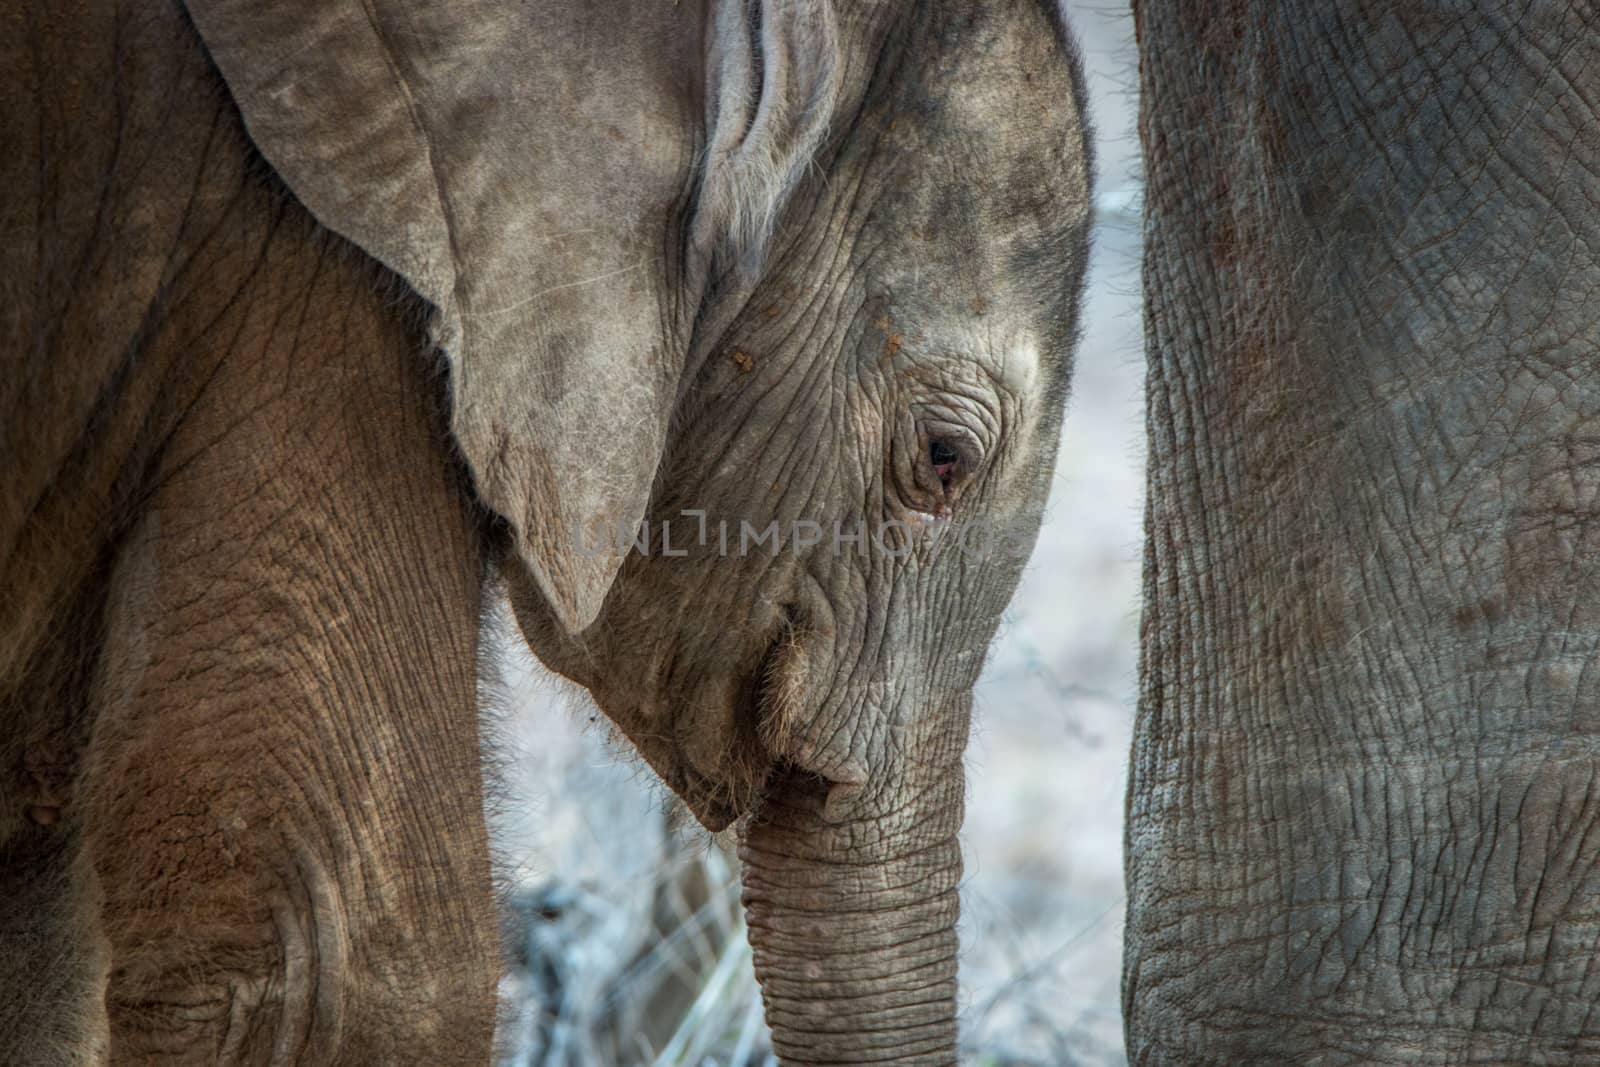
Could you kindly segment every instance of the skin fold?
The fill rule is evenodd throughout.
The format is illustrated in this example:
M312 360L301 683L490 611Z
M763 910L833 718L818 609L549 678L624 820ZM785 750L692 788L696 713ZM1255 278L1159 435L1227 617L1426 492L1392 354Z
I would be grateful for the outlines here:
M1594 212L1599 26L1580 5L1185 4L1137 3L1147 212L1145 273L1150 451L1142 689L1129 788L1124 1002L1132 1064L1579 1064L1600 1061L1595 770L1600 587L1594 431L1600 391L1594 371L1600 217Z
M398 283L317 225L265 174L178 13L82 6L35 17L5 63L39 94L27 107L75 121L19 124L19 100L5 104L8 245L5 528L6 643L0 645L5 772L0 781L0 874L9 889L0 962L0 1045L10 1063L483 1063L492 1033L496 949L478 763L475 651L487 546L450 448L435 378L422 354L419 311ZM68 74L97 69L105 84Z
M479 621L491 591L505 587L531 649L581 685L708 828L737 824L755 965L783 1063L953 1063L962 770L974 679L1036 535L1053 468L1087 254L1090 165L1077 60L1058 9L1035 0L812 4L546 5L532 34L527 6L75 2L6 4L0 113L0 324L0 892L0 1049L26 1063L482 1064L491 1058L497 961L476 709ZM649 522L651 551L586 552L570 519ZM741 551L743 524L777 537Z

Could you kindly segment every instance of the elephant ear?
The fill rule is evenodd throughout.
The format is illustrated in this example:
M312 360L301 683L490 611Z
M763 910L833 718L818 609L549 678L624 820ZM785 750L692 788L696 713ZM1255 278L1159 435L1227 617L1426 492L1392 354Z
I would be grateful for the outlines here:
M403 277L435 309L431 335L450 361L453 430L482 501L510 523L518 553L566 630L576 634L591 625L622 562L622 548L596 552L578 539L579 529L630 529L644 517L679 391L710 262L751 264L832 116L834 21L827 3L717 0L706 6L662 0L493 0L189 0L189 11L263 156L316 219Z

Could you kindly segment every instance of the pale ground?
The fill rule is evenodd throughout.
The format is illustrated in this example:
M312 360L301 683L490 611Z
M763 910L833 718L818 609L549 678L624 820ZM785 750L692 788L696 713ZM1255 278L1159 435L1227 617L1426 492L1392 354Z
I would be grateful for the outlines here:
M978 688L975 738L970 752L962 931L963 1035L968 1061L977 1064L1122 1064L1118 987L1123 907L1121 845L1124 787L1135 684L1143 448L1142 356L1138 301L1131 39L1125 10L1114 5L1069 5L1084 50L1099 137L1102 221L1097 229L1082 343L1046 525ZM647 1064L739 1065L765 1063L765 1038L737 917L732 865L695 830L668 832L663 796L648 772L610 748L587 700L559 690L526 656L506 655L510 690L503 740L505 788L497 836L504 867L523 895L515 939L527 942L528 968L508 981L507 1063L530 1065ZM621 1031L632 1046L608 1044Z

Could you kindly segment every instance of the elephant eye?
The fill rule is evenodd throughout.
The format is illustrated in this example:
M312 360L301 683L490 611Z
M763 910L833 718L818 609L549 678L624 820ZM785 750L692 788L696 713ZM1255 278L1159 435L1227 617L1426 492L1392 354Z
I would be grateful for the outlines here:
M947 441L935 438L929 442L929 458L934 470L942 485L949 488L961 459L959 450Z

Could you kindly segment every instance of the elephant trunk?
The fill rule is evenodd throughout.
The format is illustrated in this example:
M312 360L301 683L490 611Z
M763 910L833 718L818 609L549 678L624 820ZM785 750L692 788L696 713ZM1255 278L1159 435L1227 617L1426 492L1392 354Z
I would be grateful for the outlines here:
M963 811L963 772L957 743L950 757L905 767L895 783L839 802L841 787L794 768L775 775L761 809L740 826L745 906L751 944L776 1051L785 1065L836 1063L954 1064L956 1057L956 929L961 860L957 837Z

